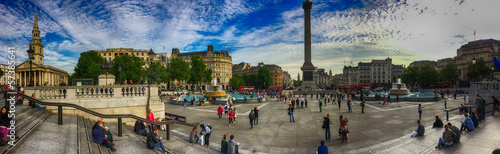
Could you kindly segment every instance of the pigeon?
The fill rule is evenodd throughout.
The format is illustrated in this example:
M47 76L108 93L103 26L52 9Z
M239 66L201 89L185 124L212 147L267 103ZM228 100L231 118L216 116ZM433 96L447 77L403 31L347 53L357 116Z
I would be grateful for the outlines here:
M500 73L500 61L496 58L498 57L493 57L494 64L499 71Z

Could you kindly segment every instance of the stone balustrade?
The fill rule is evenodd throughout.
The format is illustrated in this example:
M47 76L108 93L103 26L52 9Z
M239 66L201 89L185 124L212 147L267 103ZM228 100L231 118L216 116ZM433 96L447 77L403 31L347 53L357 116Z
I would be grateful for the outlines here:
M470 84L469 95L469 102L474 102L475 98L476 98L475 95L478 94L482 95L484 99L488 102L492 101L491 96L495 96L497 99L500 98L500 82L473 82Z
M30 95L34 92L36 93L36 97L42 99L62 99L85 98L92 98L115 97L128 97L143 96L147 96L148 89L147 88L148 84L139 84L135 85L110 85L106 86L100 85L73 86L49 87L26 87L25 89L28 95ZM152 85L155 86L157 89L157 85Z

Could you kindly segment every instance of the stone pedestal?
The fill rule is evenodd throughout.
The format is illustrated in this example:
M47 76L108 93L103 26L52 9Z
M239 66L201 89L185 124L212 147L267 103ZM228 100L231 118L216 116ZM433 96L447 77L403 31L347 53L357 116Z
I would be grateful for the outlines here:
M99 74L98 81L98 85L114 85L115 81L115 76L112 74L101 74L100 76Z
M496 78L500 79L500 72L493 72L493 77Z

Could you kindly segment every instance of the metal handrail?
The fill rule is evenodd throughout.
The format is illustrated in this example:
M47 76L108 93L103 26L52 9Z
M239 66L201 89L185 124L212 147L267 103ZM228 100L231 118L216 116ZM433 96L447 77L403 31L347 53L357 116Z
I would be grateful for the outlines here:
M121 129L122 131L121 124L122 118L129 118L139 120L150 124L157 125L167 125L167 129L168 129L170 124L179 124L192 127L195 127L199 125L199 123L189 123L177 120L171 120L159 122L151 121L141 117L135 115L129 114L104 114L94 111L88 109L84 107L74 104L68 103L64 103L48 102L42 101L27 95L13 90L2 90L0 92L10 94L15 94L16 96L20 96L24 98L39 104L49 106L58 106L58 116L59 120L57 124L62 125L62 107L71 107L90 114L98 117L105 118L118 118L119 129L118 132L118 136L122 136Z

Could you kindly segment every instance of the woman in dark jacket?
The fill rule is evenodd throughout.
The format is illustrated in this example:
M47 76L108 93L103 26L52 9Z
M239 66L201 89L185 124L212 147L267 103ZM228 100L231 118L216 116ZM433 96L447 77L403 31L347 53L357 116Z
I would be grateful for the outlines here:
M443 123L439 116L436 115L435 118L436 116L436 120L433 125L433 128L437 127L442 128L444 124Z

